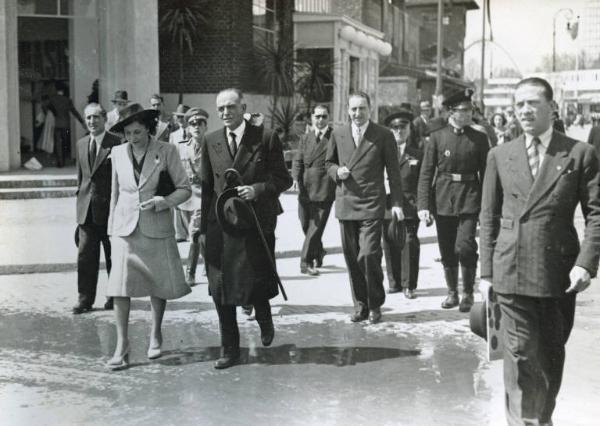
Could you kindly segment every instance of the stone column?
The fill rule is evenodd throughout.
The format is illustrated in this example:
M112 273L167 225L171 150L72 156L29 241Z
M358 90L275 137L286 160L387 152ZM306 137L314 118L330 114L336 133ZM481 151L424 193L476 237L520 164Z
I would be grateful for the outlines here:
M0 0L0 172L20 168L20 139L18 77L19 79L18 62L17 21L17 2L13 0Z
M149 96L153 93L159 91L158 6L157 0L132 0L125 2L118 0L103 0L99 6L99 15L100 75L100 98L103 105L108 109L112 108L110 102L115 90L127 90L130 100L141 103L144 107L149 107Z

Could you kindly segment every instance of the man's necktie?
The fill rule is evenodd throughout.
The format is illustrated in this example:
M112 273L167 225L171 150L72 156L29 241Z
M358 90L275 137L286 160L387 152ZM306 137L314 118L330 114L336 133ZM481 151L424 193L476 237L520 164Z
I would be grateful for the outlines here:
M360 128L356 128L353 132L353 138L356 146L358 147L359 144L361 140L361 130Z
M317 134L316 141L318 143L319 143L322 137L322 132L320 132Z
M93 168L94 166L95 161L97 153L97 145L95 139L96 138L91 137L90 149L89 154L89 160L90 168Z
M237 151L236 134L232 132L229 133L230 139L230 150L233 157L235 158Z
M527 148L528 159L531 172L532 176L535 178L539 170L539 163L540 165L538 146L540 142L539 138L534 137Z

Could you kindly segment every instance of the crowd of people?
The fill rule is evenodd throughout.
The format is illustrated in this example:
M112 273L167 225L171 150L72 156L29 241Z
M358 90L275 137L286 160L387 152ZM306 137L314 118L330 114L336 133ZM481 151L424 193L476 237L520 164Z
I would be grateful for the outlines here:
M199 256L203 255L209 290L219 318L222 354L213 366L219 370L239 363L240 339L236 315L237 305L255 313L263 346L270 346L276 334L269 300L284 291L275 266L275 230L282 208L278 196L293 185L298 190L298 217L305 236L300 255L300 273L317 276L326 253L321 239L334 203L355 311L350 321L380 323L385 296L382 258L385 254L389 294L402 293L408 299L416 298L420 258L419 227L435 225L448 295L440 307L468 313L473 305L478 263L480 267L480 289L486 296L492 289L497 293L502 315L507 419L510 424L549 424L560 385L566 340L573 325L576 293L585 289L596 274L600 252L600 177L597 157L592 146L569 138L556 128L552 87L544 80L530 77L517 84L514 106L492 116L490 126L472 102L470 89L458 92L444 100L444 114L434 119L429 101L420 102L418 118L407 103L378 124L371 120L371 100L365 92L352 92L347 103L349 123L333 128L328 105L318 104L311 109L311 129L302 136L289 174L278 134L247 113L243 93L235 88L224 89L216 96L216 112L223 127L207 133L208 114L203 108L179 106L169 121L161 95L151 95L149 109L128 100L126 91L117 91L113 100L115 109L107 113L98 103L90 103L83 112L89 134L78 142L78 302L72 313L91 312L96 294L100 249L103 244L109 275L106 308L115 310L117 345L107 366L115 371L127 367L130 350L128 324L131 297L150 297L152 322L147 355L151 360L162 356L161 325L167 301L190 293ZM587 221L581 249L573 223L574 210L579 203ZM192 241L185 273L176 242L186 239ZM481 251L475 240L479 224Z

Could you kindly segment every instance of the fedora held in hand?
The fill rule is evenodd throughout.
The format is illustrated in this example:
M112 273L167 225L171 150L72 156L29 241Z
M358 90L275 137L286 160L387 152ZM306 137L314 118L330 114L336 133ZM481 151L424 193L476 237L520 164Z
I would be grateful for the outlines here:
M245 200L238 196L237 187L227 189L220 194L216 202L216 213L217 221L224 231L230 235L239 236L244 234L251 230L256 228L255 221L251 208Z

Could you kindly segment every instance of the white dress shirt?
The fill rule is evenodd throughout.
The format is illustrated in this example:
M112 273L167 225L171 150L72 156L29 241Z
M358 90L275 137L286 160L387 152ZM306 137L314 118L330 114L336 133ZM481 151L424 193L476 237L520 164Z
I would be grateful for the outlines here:
M101 148L102 142L107 131L103 131L102 133L97 136L94 136L90 134L89 148L87 148L91 150L92 139L93 140L95 140L96 146L96 156L98 156L100 148Z
M365 124L359 127L353 123L351 124L352 136L356 146L358 146L364 136L369 124L369 120Z
M226 134L228 142L228 145L231 146L231 133L234 133L236 137L235 141L236 145L236 153L239 149L239 146L243 136L244 132L245 132L246 122L244 119L241 124L235 129L233 130L228 129L230 128L226 128Z

